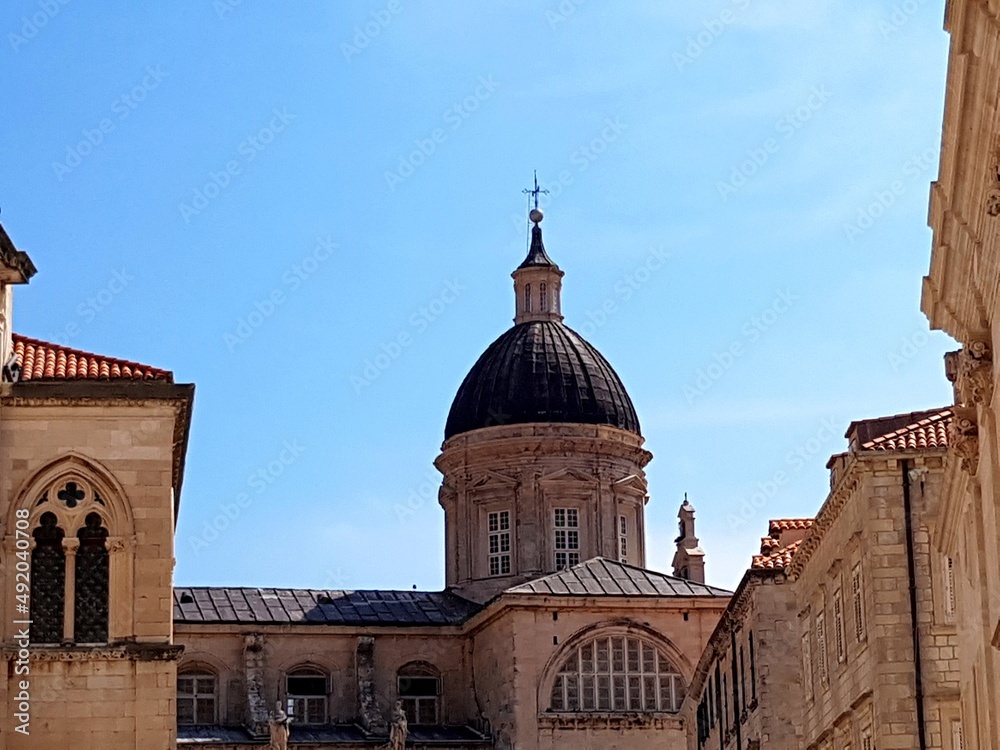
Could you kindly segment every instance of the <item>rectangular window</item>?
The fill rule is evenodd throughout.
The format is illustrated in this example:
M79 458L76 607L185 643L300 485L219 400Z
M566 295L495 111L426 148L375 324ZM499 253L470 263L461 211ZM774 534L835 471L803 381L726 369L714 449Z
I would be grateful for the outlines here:
M628 559L628 546L627 523L627 518L623 515L619 517L619 558L620 562L627 563Z
M488 517L488 563L490 576L510 575L511 571L511 526L510 511L489 512Z
M956 611L956 597L954 567L954 562L952 557L946 557L944 561L944 606L946 619L950 622L954 620Z
M421 676L399 676L397 683L398 695L409 724L416 725L435 725L438 721L438 697L440 693L440 681L437 677Z
M817 655L820 679L823 684L827 684L829 677L829 672L828 655L825 622L825 613L821 613L816 616L816 633Z
M813 697L813 665L811 653L811 643L808 631L802 637L801 642L803 665L803 678L806 701L812 701Z
M710 674L708 682L707 696L708 698L708 714L709 728L713 727L715 723L714 687L713 678Z
M866 629L864 599L863 581L861 564L859 563L854 567L852 575L852 589L854 622L856 637L859 642L866 640Z
M298 724L313 725L325 724L327 720L327 678L322 675L308 674L289 675L286 679L287 699L287 712Z
M579 510L574 508L559 508L554 510L554 534L555 566L557 570L562 570L580 563L580 551Z
M838 664L846 661L846 637L843 611L842 594L839 588L834 594L835 643Z
M747 709L747 701L746 678L745 669L744 648L741 644L739 652L740 687L742 711L745 713Z
M721 693L721 682L720 678L721 672L720 666L717 662L716 666L714 679L715 697L715 715L720 727L720 732L722 729L723 717L721 713L722 706ZM715 721L713 721L714 726Z
M756 703L756 678L755 655L755 645L753 632L751 631L748 636L750 668L750 677L751 703Z
M179 725L211 725L216 723L216 678L212 675L204 674L178 675L177 682L177 713Z
M727 677L725 673L723 673L722 678L723 711L724 719L724 729L726 734L728 734L730 730L729 698L727 681Z

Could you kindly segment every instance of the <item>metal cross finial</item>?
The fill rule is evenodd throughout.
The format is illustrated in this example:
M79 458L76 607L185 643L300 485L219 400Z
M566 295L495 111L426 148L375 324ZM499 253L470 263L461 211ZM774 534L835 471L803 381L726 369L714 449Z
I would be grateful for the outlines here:
M537 179L537 169L534 172L534 189L526 189L522 190L522 193L533 197L534 203L534 208L537 209L539 200L538 199L539 194L549 194L550 191L546 189L540 189Z

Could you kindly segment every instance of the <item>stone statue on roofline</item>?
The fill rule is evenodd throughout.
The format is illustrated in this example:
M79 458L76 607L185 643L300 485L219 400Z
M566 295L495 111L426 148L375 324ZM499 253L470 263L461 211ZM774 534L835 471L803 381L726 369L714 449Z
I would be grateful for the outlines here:
M408 725L406 715L402 706L402 702L397 700L393 712L390 727L390 731L389 742L387 746L387 750L404 750L408 736Z
M292 720L282 708L280 700L276 704L276 709L270 716L269 721L270 741L269 750L288 750L289 726Z

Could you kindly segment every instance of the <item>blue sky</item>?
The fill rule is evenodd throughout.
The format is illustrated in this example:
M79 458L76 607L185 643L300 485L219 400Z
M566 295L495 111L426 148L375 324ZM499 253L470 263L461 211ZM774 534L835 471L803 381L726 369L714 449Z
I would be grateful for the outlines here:
M598 3L594 0L467 2L138 3L12 0L1 11L4 118L0 121L1 221L41 271L16 297L15 329L24 334L168 368L198 389L177 540L177 583L362 588L443 586L443 524L433 466L451 399L474 360L512 321L511 273L525 252L524 195L534 168L550 194L544 198L546 247L563 270L566 319L613 363L634 398L650 451L649 566L668 570L682 494L695 504L711 582L734 587L772 517L813 515L828 492L827 457L844 449L849 421L949 404L941 357L951 341L929 330L919 308L920 283L929 260L928 189L937 172L947 47L941 0L847 4L827 0Z

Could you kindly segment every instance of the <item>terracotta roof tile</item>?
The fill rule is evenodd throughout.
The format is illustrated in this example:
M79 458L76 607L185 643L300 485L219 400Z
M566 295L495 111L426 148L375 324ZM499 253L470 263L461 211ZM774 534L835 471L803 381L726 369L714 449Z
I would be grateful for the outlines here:
M762 555L770 553L780 548L780 544L778 539L769 536L767 537L762 537L761 540L760 552Z
M799 540L790 544L771 553L758 555L753 556L751 570L786 570L790 565L793 557L801 544L802 540Z
M781 531L794 530L802 530L810 528L814 522L814 518L788 518L786 519L771 519L769 523L769 535L775 539Z
M954 412L950 409L943 409L931 412L912 415L915 419L884 434L875 437L861 444L861 450L882 451L934 449L948 448L948 428Z
M103 356L13 334L14 355L21 368L20 381L56 380L156 380L173 382L173 374L169 371L130 361Z

